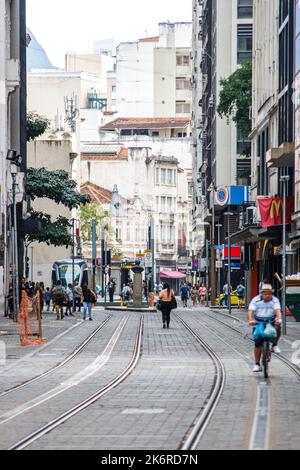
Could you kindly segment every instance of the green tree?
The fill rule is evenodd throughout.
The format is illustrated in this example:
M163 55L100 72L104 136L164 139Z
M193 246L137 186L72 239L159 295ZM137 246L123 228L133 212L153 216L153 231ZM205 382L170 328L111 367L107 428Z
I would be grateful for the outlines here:
M90 242L92 239L92 228L91 221L94 217L96 219L96 223L98 234L100 237L99 229L102 225L104 229L109 230L109 222L106 220L109 216L108 212L103 209L100 205L95 203L92 203L81 206L80 213L81 237L84 242Z
M69 177L68 173L62 170L50 171L44 168L37 169L29 168L27 172L27 194L33 202L37 198L47 198L54 201L58 204L62 204L69 209L77 208L90 202L90 196L82 195L75 190L77 184ZM47 243L49 245L69 247L73 242L70 232L71 224L67 218L60 216L56 221L52 221L50 215L38 212L31 209L29 213L31 221L40 221L42 229L40 233L34 234L28 233L26 237L27 241L35 241Z
M37 113L33 112L29 112L27 115L27 140L28 142L32 140L34 140L41 135L42 135L48 130L50 125L50 121L46 118L37 114Z
M220 84L222 88L220 94L220 102L217 111L221 118L227 117L228 121L232 119L236 124L241 133L242 138L247 138L251 131L250 109L252 104L252 63L250 62L245 63L226 79L221 79Z

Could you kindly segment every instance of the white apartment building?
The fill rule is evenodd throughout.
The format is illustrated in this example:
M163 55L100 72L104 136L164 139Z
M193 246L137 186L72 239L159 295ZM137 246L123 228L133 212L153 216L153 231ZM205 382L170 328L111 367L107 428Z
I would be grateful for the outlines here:
M137 42L121 43L117 49L117 109L120 117L189 117L191 113L192 94L190 81L191 77L191 61L190 57L192 37L192 23L160 23L159 28L159 36L141 39Z

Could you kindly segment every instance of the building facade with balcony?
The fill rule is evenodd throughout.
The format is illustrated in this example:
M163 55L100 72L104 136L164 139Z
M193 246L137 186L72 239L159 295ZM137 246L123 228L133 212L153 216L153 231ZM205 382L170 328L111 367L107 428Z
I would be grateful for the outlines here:
M228 236L227 219L223 214L229 209L227 204L221 205L214 201L213 194L218 192L222 193L224 189L235 186L239 188L249 185L251 173L251 159L250 140L242 137L234 122L228 122L220 117L217 111L221 87L220 80L228 77L239 68L241 64L252 61L253 21L253 1L235 0L228 2L200 0L194 3L193 68L196 80L201 82L194 86L194 98L193 121L195 154L193 164L195 201L199 207L194 207L194 225L196 236L202 241L201 258L211 259L209 246L203 242L203 236L198 237L205 227L205 240L213 241L216 245L218 237L216 227L211 228L213 223L223 225L220 235L221 243L225 243ZM238 228L239 216L236 209L234 215L230 217L230 234ZM222 269L221 283L226 282L226 270ZM206 266L207 271L212 272L211 266Z
M287 268L289 275L298 272L298 261L295 249L295 227L292 221L292 208L294 193L294 171L295 151L293 87L294 77L294 48L295 2L290 0L268 1L262 2L254 0L254 35L252 125L251 141L252 149L252 168L251 205L244 206L240 231L233 236L233 242L241 244L244 250L247 282L249 287L248 294L253 296L257 294L259 283L264 279L268 279L279 291L280 285L275 280L273 275L282 273L282 254L283 250L282 239L283 228L282 221L284 188L286 184L287 206ZM290 179L285 184L281 178L286 176Z
M191 189L192 179L191 165L184 167L183 162L190 163L190 145L186 142L186 138L178 137L178 132L185 133L189 125L189 120L147 119L128 119L120 119L102 127L100 131L101 143L83 143L81 154L81 165L82 183L91 183L110 191L117 185L120 194L130 201L138 197L143 203L144 210L148 212L154 220L155 232L155 257L158 281L160 271L169 270L174 271L178 269L178 261L181 256L182 269L188 270L190 266L190 244L191 222L190 213L192 205ZM150 134L154 133L161 133L168 137L157 137ZM139 245L135 243L135 253L139 252ZM143 231L147 228L143 223Z

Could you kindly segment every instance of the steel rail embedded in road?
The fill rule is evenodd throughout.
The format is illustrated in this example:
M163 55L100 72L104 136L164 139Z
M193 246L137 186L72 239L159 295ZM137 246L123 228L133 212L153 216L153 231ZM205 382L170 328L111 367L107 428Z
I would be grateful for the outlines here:
M188 435L183 440L181 444L180 450L195 450L207 427L224 390L226 373L224 366L221 360L214 350L179 316L176 314L174 315L201 345L211 358L215 366L215 379L214 384L207 398L207 402L200 416L192 426L192 429Z
M274 353L271 354L275 356L275 357L287 366L294 374L300 381L300 372L299 367L298 367L290 361L284 357L278 354ZM254 341L247 335L245 336L241 331L234 327L210 315L207 315L207 312L206 315L210 318L221 324L234 331L238 333L246 339L253 343Z
M112 315L109 315L94 332L89 335L82 344L77 347L74 352L70 354L67 358L60 363L55 366L47 371L29 380L24 382L21 384L11 388L0 394L0 399L16 391L17 391L42 379L53 373L68 364L76 357L89 345L92 340L104 327L108 323L112 317Z
M132 372L135 368L140 358L142 350L142 342L144 318L142 316L140 320L134 348L134 352L130 362L121 374L120 374L108 384L86 399L74 407L28 436L9 448L8 450L23 450L31 444L61 425L71 418L90 406L110 391L122 383Z

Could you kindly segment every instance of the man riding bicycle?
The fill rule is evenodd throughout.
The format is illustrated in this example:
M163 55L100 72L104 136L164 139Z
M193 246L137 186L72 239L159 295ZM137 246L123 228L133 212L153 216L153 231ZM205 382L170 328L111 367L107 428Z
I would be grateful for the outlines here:
M250 326L255 326L259 322L266 322L270 321L277 331L277 339L273 346L272 350L275 354L281 352L278 345L281 335L282 316L280 303L278 299L273 295L274 291L271 284L264 284L261 288L260 295L256 296L251 302L249 306L248 318ZM263 348L263 342L255 343L255 348L254 352L255 358L255 365L252 372L262 372L261 364L261 360Z

